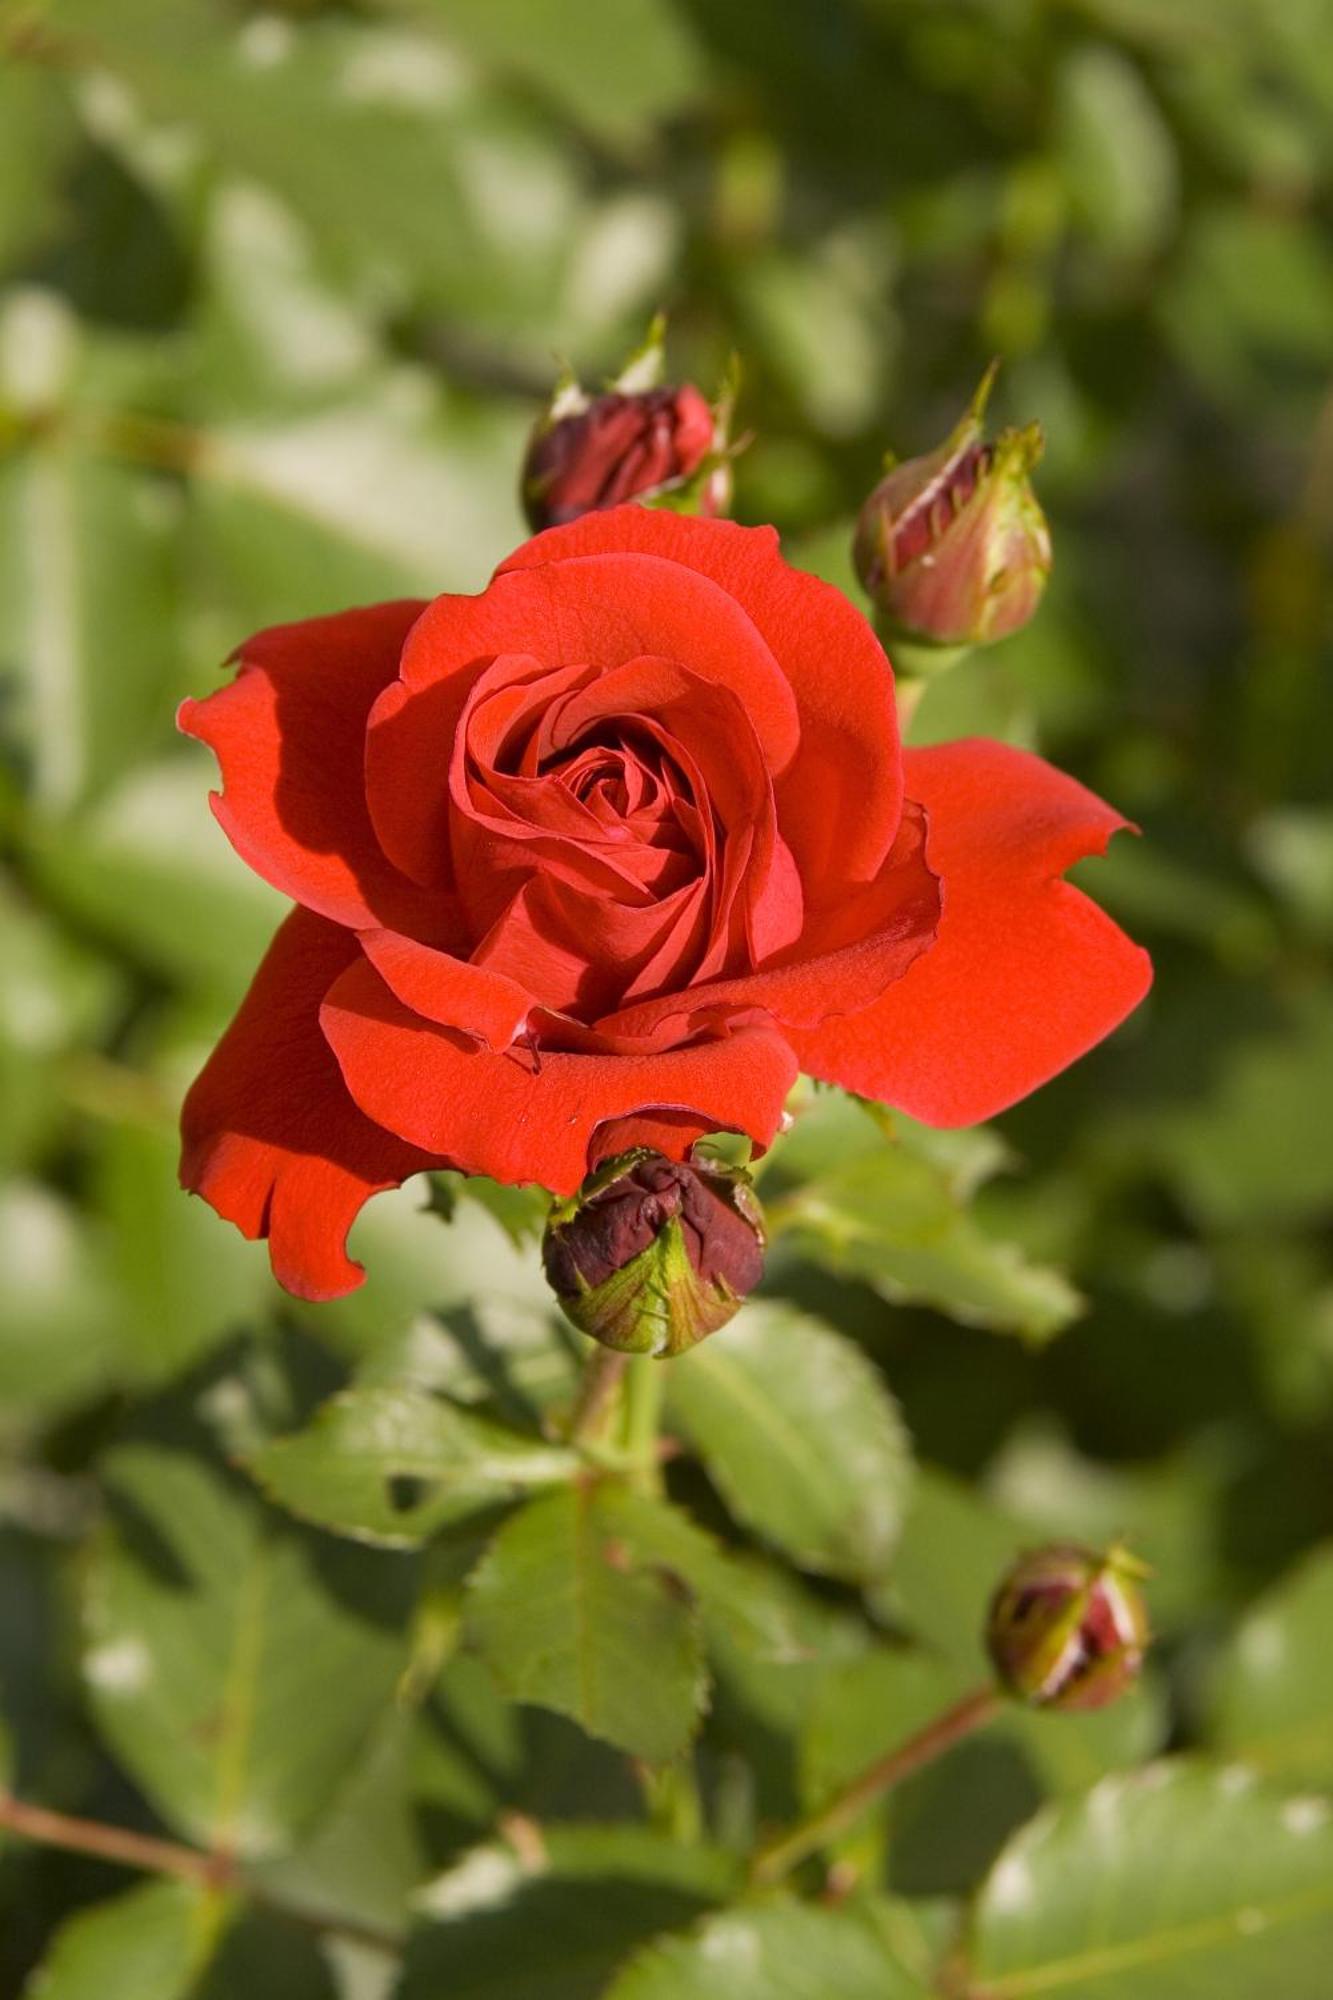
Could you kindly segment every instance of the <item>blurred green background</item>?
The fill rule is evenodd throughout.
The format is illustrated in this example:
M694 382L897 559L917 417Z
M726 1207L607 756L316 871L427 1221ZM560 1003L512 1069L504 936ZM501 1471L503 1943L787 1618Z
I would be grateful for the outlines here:
M1009 1164L977 1197L978 1226L1078 1288L1087 1311L1050 1345L999 1337L851 1278L793 1273L787 1286L867 1344L899 1397L920 1457L1041 1530L1131 1536L1158 1568L1155 1609L1185 1741L1211 1650L1298 1558L1333 1533L1333 692L1328 552L1333 533L1333 18L1320 0L320 0L7 0L0 13L0 1061L0 1445L0 1681L29 1787L117 1816L142 1810L89 1731L76 1671L76 1600L102 1448L136 1426L183 1437L236 1355L288 1354L316 1376L419 1346L435 1309L482 1286L535 1312L532 1247L511 1257L485 1214L447 1232L410 1191L375 1203L352 1240L372 1280L346 1303L306 1309L276 1292L263 1255L175 1189L177 1099L243 990L281 907L232 855L206 810L212 760L172 734L177 700L218 685L221 660L253 628L383 596L476 588L524 533L514 494L522 440L561 354L590 379L612 371L660 304L670 312L673 372L712 388L734 349L744 362L736 516L778 523L790 556L851 588L849 525L888 444L905 454L937 443L996 353L1001 417L1043 420L1056 575L1034 627L931 687L915 739L988 732L1041 748L1141 823L1085 880L1156 956L1155 994L1111 1044L1001 1123ZM0 1986L13 1991L62 1910L112 1883L78 1863L31 1857L0 1862L11 1899Z

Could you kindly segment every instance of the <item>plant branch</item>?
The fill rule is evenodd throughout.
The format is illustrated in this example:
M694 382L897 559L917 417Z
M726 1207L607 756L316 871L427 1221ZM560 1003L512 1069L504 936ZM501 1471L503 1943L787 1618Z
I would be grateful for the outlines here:
M166 1875L211 1887L223 1887L235 1879L235 1863L228 1855L208 1853L179 1843L127 1829L66 1814L16 1798L10 1793L0 1793L0 1827L34 1843L56 1847L146 1872Z
M771 1885L781 1880L811 1854L849 1827L872 1803L992 1720L1003 1705L1003 1697L989 1684L969 1694L853 1778L832 1800L761 1846L752 1859L749 1878L757 1885Z
M235 1858L226 1852L201 1850L175 1841L57 1811L0 1791L0 1828L30 1842L152 1874L170 1877L216 1892L235 1889L273 1915L316 1933L335 1935L388 1954L400 1955L402 1939L353 1919L304 1911L271 1896L245 1876Z

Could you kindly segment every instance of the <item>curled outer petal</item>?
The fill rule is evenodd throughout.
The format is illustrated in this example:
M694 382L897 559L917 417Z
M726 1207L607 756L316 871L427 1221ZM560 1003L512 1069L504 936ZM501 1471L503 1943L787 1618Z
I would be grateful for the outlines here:
M225 788L212 799L215 816L243 860L281 892L337 922L355 926L389 924L434 934L439 912L385 855L369 821L363 772L367 718L376 699L397 674L404 643L424 604L408 599L267 629L240 646L236 679L205 699L184 701L177 716L180 729L210 745L218 759Z
M803 1070L942 1127L962 1126L989 1118L1037 1088L1109 1034L1143 997L1151 982L1151 961L1088 897L1060 877L1076 860L1101 852L1125 820L1083 787L1032 754L990 741L971 739L907 753L907 789L927 813L927 859L941 881L942 908L936 940L873 1005L792 1035Z
M746 1025L730 1035L642 1055L553 1052L514 1047L500 1055L410 1012L389 991L370 964L362 959L336 980L321 1010L322 1025L352 1096L369 1117L425 1152L446 1147L458 1167L511 1183L536 1182L559 1194L572 1194L596 1159L604 1156L598 1129L614 1122L619 1149L646 1142L680 1159L700 1136L720 1128L748 1133L761 1148L770 1142L780 1122L784 1100L797 1072L788 1041L767 1025ZM641 1112L645 1137L636 1137L636 1118Z
M181 1185L198 1194L250 1238L267 1237L274 1274L286 1289L308 1300L329 1300L359 1286L365 1272L345 1254L346 1233L369 1195L399 1184L416 1171L449 1164L372 1123L353 1102L318 1025L319 1008L330 985L360 955L354 934L299 907L281 925L236 1016L186 1097L182 1118Z

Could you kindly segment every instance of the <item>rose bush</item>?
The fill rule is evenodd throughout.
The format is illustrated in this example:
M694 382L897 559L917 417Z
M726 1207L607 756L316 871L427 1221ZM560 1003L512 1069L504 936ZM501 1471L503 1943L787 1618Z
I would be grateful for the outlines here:
M360 1282L344 1240L364 1199L422 1168L449 1166L569 1194L597 1161L641 1143L680 1159L703 1133L729 1128L767 1147L798 1069L946 1126L982 1120L1027 1093L1111 1031L1147 989L1148 958L1062 874L1124 824L1112 809L1031 754L977 739L902 754L889 665L867 622L836 590L784 563L773 532L624 506L543 533L511 555L482 594L387 604L264 631L241 648L235 681L182 711L181 726L213 747L224 781L214 812L243 859L297 903L185 1105L182 1180L250 1236L267 1235L276 1277L294 1293L323 1299Z

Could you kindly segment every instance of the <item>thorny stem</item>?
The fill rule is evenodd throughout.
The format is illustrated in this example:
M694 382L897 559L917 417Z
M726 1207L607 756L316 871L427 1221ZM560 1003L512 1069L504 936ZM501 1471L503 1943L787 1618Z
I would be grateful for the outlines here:
M608 1407L628 1368L631 1356L597 1344L587 1358L580 1389L567 1426L567 1441L576 1446L589 1443L596 1437L608 1412Z
M827 1804L759 1847L751 1862L750 1879L756 1885L771 1885L781 1880L811 1854L851 1825L872 1803L977 1730L987 1725L1003 1707L1003 1697L989 1684L969 1694L860 1773Z

